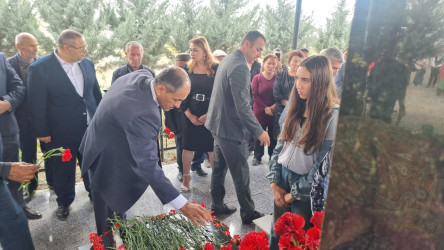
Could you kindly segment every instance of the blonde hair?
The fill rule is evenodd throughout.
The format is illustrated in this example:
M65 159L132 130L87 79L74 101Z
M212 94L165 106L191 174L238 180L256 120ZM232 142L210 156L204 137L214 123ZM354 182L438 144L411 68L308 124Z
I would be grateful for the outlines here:
M189 42L197 46L203 50L206 55L205 56L204 63L207 69L207 75L209 76L213 76L215 72L212 68L213 65L217 63L213 56L211 52L211 50L207 41L205 37L201 36L197 36L192 38ZM195 66L196 66L196 62L193 62L191 59L187 64L189 73L192 73Z

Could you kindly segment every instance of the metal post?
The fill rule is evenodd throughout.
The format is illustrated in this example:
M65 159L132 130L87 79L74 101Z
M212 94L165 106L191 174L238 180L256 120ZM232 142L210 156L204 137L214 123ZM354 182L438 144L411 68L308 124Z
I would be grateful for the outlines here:
M294 32L293 39L292 49L296 49L297 47L297 43L299 27L301 12L301 10L302 0L297 0L295 16L294 28Z

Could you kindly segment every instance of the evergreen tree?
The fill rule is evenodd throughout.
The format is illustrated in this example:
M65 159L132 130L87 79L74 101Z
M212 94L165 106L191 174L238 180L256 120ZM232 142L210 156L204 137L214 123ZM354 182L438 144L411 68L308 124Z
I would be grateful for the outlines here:
M203 36L208 40L210 47L213 51L217 49L223 50L228 53L230 53L238 47L245 33L251 30L257 30L259 27L259 18L256 11L260 6L253 6L252 10L247 11L246 8L249 2L246 0L233 0L229 1L225 0L210 0L210 5L205 7L198 21L198 29Z
M171 58L177 53L187 53L189 50L189 40L193 37L199 34L198 31L198 24L202 10L202 6L199 5L196 0L188 0L186 1L181 1L177 4L173 6L171 18L172 30L170 38L169 43L173 48L169 55Z
M0 51L5 52L6 56L11 56L17 52L15 45L15 37L18 33L25 32L31 33L36 37L40 44L41 50L45 53L45 48L51 41L40 31L38 22L33 12L33 8L29 0L18 0L14 1L8 0L0 0L0 14L2 21L0 24Z
M278 47L285 53L291 50L292 46L294 29L295 9L295 1L287 0L278 0L276 9L269 5L262 11L262 16L264 17L265 35L267 42L267 51L271 51L273 49ZM313 24L313 19L312 15L306 15L302 13L299 25L298 42L298 47L312 47L315 45L317 30Z
M350 30L351 26L349 22L347 22L347 17L350 12L346 7L346 0L340 0L337 5L334 11L332 12L331 17L326 19L327 23L325 29L321 29L319 33L319 37L317 45L317 49L320 50L330 47L336 47L341 49L346 47L348 43Z
M112 40L116 47L115 53L121 58L119 62L121 64L127 61L124 57L124 47L127 42L132 41L138 41L144 46L144 57L142 63L152 68L158 68L166 66L160 62L160 57L166 53L165 46L171 34L171 18L167 11L168 5L168 1L144 0L126 0L116 2L117 7L114 8L115 17L118 24L113 24L115 28L113 33Z
M404 60L408 61L413 58L431 57L437 55L442 49L444 45L444 41L443 37L444 31L444 26L441 18L444 16L444 1L440 0L408 0L406 6L406 10L401 37L401 46L400 57Z
M103 18L100 17L103 1L101 0L61 0L57 1L47 0L35 0L35 4L37 8L39 16L48 25L45 29L49 32L53 39L52 49L56 47L56 39L63 30L68 29L72 29L81 33L84 35L88 48L88 52L87 57L97 63L99 61L109 55L111 48L104 46L107 38L107 32L106 25Z

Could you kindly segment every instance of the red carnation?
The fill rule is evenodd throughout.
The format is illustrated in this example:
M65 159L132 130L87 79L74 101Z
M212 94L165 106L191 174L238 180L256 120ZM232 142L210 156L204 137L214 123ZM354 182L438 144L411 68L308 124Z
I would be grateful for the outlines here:
M278 235L282 236L286 234L299 234L302 232L297 229L301 229L305 226L305 221L304 217L301 216L290 212L286 212L279 218L278 219L275 224L275 231ZM305 231L301 234L304 235Z
M114 226L117 228L118 228L122 225L120 223L116 223Z
M65 162L70 161L72 157L72 155L70 151L70 149L64 149L64 151L62 157L62 161Z
M97 237L97 233L91 233L89 236L90 243L92 243L95 239Z
M200 204L200 205L205 208L206 208L206 205L203 203Z
M229 242L226 246L223 246L219 249L222 250L232 250L232 246Z
M288 234L285 235L280 237L279 244L278 243L279 249L294 250L302 250L304 249L299 246L295 246L294 235Z
M175 214L177 212L173 209L171 209L169 213L169 215Z
M324 212L315 212L310 220L310 222L315 226L313 227L317 228L321 230L321 228L324 216Z
M205 244L204 247L205 250L214 250L215 249L212 243L209 242Z
M119 250L127 250L127 249L123 244L121 245L116 249Z
M164 131L166 134L170 134L171 132L171 130L167 127L165 127Z
M307 232L305 236L305 245L311 249L314 250L318 247L320 243L320 239L321 231L317 228L310 228Z
M242 241L239 246L239 250L249 250L253 249L258 250L269 250L270 248L268 247L269 243L265 233L264 231L260 232L251 232L245 235L244 239Z
M168 139L174 139L175 136L172 132L170 135L169 133Z

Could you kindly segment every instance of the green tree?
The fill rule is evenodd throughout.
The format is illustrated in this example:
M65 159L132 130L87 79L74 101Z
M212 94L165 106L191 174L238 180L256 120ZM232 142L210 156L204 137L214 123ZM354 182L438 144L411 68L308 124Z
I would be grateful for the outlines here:
M15 36L21 32L27 32L33 34L38 40L42 48L44 48L51 42L39 29L38 21L33 12L33 6L29 0L18 0L14 1L8 0L0 0L0 16L2 17L2 21L0 24L0 51L5 52L6 56L11 56L17 52L15 45Z
M177 4L173 6L171 17L172 23L173 25L171 35L169 40L169 44L174 48L174 51L170 51L169 56L175 56L171 53L183 53L189 51L189 40L193 37L199 34L198 31L198 24L203 8L198 4L196 0L189 0L185 1L181 1Z
M264 17L265 35L267 42L267 50L270 51L278 46L284 53L292 49L293 35L294 31L295 9L295 1L287 0L278 0L276 9L269 5L262 11L262 16ZM298 47L313 47L317 32L317 30L313 24L313 19L312 15L306 15L302 12L299 26L298 41Z
M221 49L228 53L232 52L234 49L238 48L239 44L246 32L253 30L257 30L259 27L259 17L256 10L259 9L259 6L253 6L251 11L246 9L249 2L245 0L210 0L210 4L205 7L198 21L198 30L208 41L212 50Z
M125 1L117 1L114 9L114 13L119 23L115 27L112 38L113 42L118 46L115 52L120 58L120 64L126 62L124 55L124 47L127 42L132 41L138 41L144 46L144 57L142 63L154 68L166 67L165 63L160 62L161 56L166 53L165 45L169 39L171 29L170 16L167 11L168 5L168 1L144 0L127 0Z
M103 7L103 0L62 0L58 1L46 0L35 0L35 4L37 8L39 16L47 25L46 29L53 39L53 43L51 47L45 49L51 49L56 47L56 38L59 36L60 32L66 29L73 29L83 34L88 46L88 52L87 57L97 62L109 55L112 48L104 46L109 36L107 33L108 30L106 26L105 19L100 18Z
M444 31L443 19L444 13L444 1L440 0L407 0L406 8L401 35L401 49L400 54L401 58L407 60L418 57L429 57L437 55L442 49L444 45L444 41L443 37Z
M317 45L317 49L320 50L330 47L345 48L348 43L351 25L347 20L347 18L350 12L346 7L346 0L340 0L337 5L334 11L332 12L331 17L326 19L327 23L325 29L320 29L319 33L319 37Z

